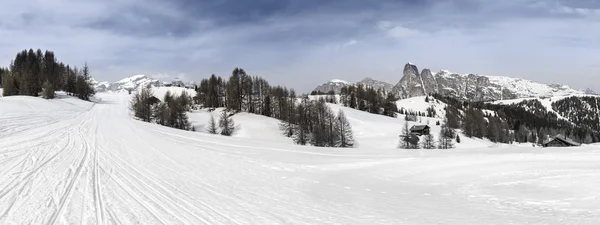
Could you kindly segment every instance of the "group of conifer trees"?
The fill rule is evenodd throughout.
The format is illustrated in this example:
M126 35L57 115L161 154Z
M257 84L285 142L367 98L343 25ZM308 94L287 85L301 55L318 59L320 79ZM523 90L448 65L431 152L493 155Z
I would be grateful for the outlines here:
M134 112L134 116L145 122L154 122L161 125L184 130L194 130L189 121L186 113L191 110L192 98L184 91L179 95L171 94L168 90L161 101L153 95L151 88L142 88L139 92L135 93L131 102L131 110Z
M55 97L55 91L62 90L83 100L88 100L96 93L90 82L91 77L89 68L87 64L80 69L70 66L58 61L52 51L47 51L43 52L39 49L36 51L31 49L24 50L17 55L8 68L0 68L1 83L3 88L3 96L19 95L38 96L42 95L45 98L51 99Z
M462 101L446 96L434 94L434 98L438 99L446 103L446 117L448 127L455 129L462 129L463 134L468 137L486 138L493 142L502 143L511 143L515 142L541 144L550 138L560 134L582 143L590 143L600 141L600 134L585 123L571 123L565 120L559 119L556 113L547 111L545 107L538 100L530 100L512 105L503 105L479 102L470 102ZM556 107L558 111L561 107Z
M294 90L279 86L271 86L264 78L248 75L242 68L235 68L229 78L222 78L214 75L202 80L196 89L197 94L194 98L197 104L207 108L225 107L227 111L232 113L245 112L262 115L280 120L280 127L285 136L293 138L296 143L302 145L310 144L316 146L341 147L352 147L354 143L351 127L344 114L340 113L336 116L326 104L324 99L310 101L307 95L297 96ZM209 130L213 132L212 126L209 122ZM225 118L222 114L221 118Z
M327 104L326 100L323 97L313 101L309 100L308 96L303 96L299 104L295 104L291 110L292 113L288 119L281 122L280 127L285 136L293 138L294 142L300 145L305 145L310 144L314 146L327 147L342 147L344 148L356 146L353 136L352 128L343 111L339 110L336 115Z
M359 84L355 86L345 86L341 88L340 95L340 101L344 106L376 114L387 115L385 116L395 117L398 110L396 103L398 99L395 95L391 93L387 93L381 90L377 90L372 87L366 87L362 84Z

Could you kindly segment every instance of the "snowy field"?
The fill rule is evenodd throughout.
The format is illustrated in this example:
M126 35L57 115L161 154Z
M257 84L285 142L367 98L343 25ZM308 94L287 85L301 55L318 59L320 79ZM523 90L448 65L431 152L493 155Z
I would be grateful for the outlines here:
M62 95L54 100L19 96L0 98L0 224L597 224L600 220L600 147L593 145L578 148L544 149L527 146L494 146L487 141L463 138L463 142L455 150L395 150L403 120L374 115L333 105L334 110L343 109L352 125L360 147L352 149L321 148L296 146L277 132L277 121L251 114L240 114L233 117L240 129L234 137L215 136L199 132L182 131L134 120L128 109L129 95L122 93L98 93L99 103L87 103ZM197 127L204 126L210 114L205 111L196 111L189 116Z

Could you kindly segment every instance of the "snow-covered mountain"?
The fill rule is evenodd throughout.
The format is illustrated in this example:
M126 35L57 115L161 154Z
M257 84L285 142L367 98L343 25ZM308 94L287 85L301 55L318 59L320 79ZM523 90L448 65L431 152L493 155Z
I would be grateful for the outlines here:
M365 86L366 87L371 87L377 90L381 89L385 91L386 92L388 92L392 90L393 86L392 84L386 82L375 80L369 77L367 77L360 81L355 84L361 84Z
M552 84L543 84L523 79L498 76L488 76L472 74L458 74L443 70L433 75L429 69L424 69L419 73L417 66L413 64L407 63L404 68L403 76L397 84L393 88L393 92L402 98L407 98L436 93L449 96L460 99L474 101L484 101L521 98L530 97L545 97L578 94L583 94L583 92L572 89L566 85Z
M332 91L337 94L341 92L342 87L343 87L348 85L352 83L346 81L337 79L333 79L333 80L327 82L327 83L320 85L316 88L315 88L313 92L322 93L328 93Z
M589 88L588 88L583 91L585 94L592 95L597 95L597 93L593 90Z
M339 94L343 86L347 86L363 84L366 87L372 87L376 89L381 89L387 92L392 90L393 85L389 83L372 79L368 77L360 81L353 83L339 79L335 79L321 85L314 89L314 92L321 93L327 93L332 91L336 94Z
M92 78L91 82L94 86L96 91L98 92L111 91L115 91L131 89L137 89L145 85L153 85L157 86L160 84L158 80L149 77L145 75L135 75L112 83L104 81L105 82L99 82L93 79Z

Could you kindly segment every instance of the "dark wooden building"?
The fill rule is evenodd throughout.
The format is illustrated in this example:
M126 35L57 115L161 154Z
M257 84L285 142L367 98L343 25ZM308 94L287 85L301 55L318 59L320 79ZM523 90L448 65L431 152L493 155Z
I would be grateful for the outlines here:
M410 130L411 134L420 136L422 135L426 135L430 134L430 127L427 125L415 125L410 128Z
M568 147L581 146L581 144L570 139L561 135L559 135L543 143L543 147Z

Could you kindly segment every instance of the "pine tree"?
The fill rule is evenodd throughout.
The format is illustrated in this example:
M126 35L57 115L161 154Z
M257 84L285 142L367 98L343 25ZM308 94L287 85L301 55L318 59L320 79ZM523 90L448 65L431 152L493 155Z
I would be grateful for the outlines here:
M399 148L404 149L409 149L411 148L410 137L410 131L408 121L405 121L403 128L401 133L400 140Z
M211 114L207 129L206 130L208 133L213 134L217 134L217 126L214 118Z
M454 148L453 140L455 135L454 130L446 125L446 123L444 123L440 131L438 147L440 149L449 149Z
M340 109L336 118L335 127L335 129L338 131L335 133L339 134L339 139L337 144L336 145L337 147L341 147L345 148L354 146L354 140L353 135L352 128L345 115L343 111Z
M227 136L231 136L233 133L235 129L235 127L233 119L229 117L229 116L226 110L223 110L222 114L221 114L219 122L219 126L221 129L221 135Z
M301 145L305 145L309 143L310 139L309 140L310 132L309 122L308 120L310 119L308 110L310 106L310 104L307 98L303 98L302 103L297 107L297 111L298 125L295 130L294 128L294 133L293 138L295 143Z
M422 148L425 149L434 149L436 148L435 141L433 135L429 134L428 134L426 135L425 135L423 140L422 143Z
M145 122L150 122L152 118L152 113L150 101L149 100L151 96L152 98L152 93L150 89L146 88L142 88L141 92L135 94L133 97L131 104L131 108L134 113L134 116L140 119Z

